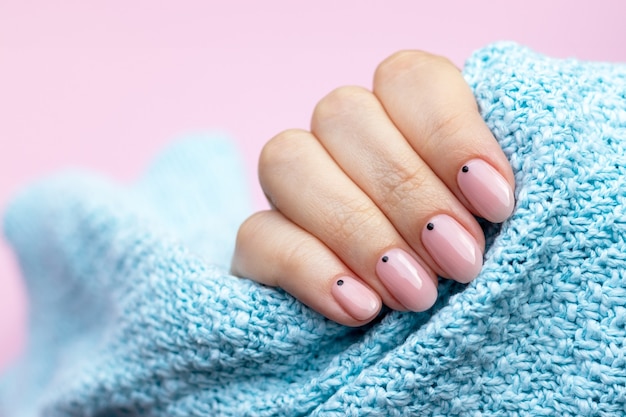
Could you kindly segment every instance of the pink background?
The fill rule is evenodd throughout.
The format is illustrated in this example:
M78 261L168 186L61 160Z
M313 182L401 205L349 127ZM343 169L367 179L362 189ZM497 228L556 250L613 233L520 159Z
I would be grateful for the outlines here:
M338 85L351 84L369 85L377 62L400 48L420 48L446 55L460 66L471 51L494 40L511 39L553 56L610 61L626 61L626 26L623 21L626 9L621 1L555 1L537 0L509 3L490 1L387 1L345 0L304 2L290 1L192 1L116 0L100 1L62 0L52 1L0 0L0 210L4 209L12 194L30 181L64 167L79 166L101 171L121 180L131 180L165 143L186 132L218 127L232 132L248 160L250 183L255 184L256 158L264 141L289 126L307 128L311 111L317 100ZM0 367L5 366L23 347L27 304L15 261L4 241L0 241ZM255 198L262 205L261 193L254 184Z

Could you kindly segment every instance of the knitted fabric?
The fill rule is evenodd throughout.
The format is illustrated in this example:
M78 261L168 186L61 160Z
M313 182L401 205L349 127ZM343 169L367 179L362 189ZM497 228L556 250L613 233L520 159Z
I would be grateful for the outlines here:
M330 322L281 291L227 274L237 226L249 212L241 170L232 147L218 137L190 139L171 146L138 183L127 188L83 173L66 174L46 180L24 191L9 208L5 222L5 231L19 258L32 299L30 346L23 359L5 378L0 394L5 416L357 416L492 416L541 415L614 416L626 414L626 152L626 66L551 59L511 43L499 43L473 54L464 70L485 119L511 161L517 184L517 206L511 218L500 227L485 225L489 245L481 275L467 286L441 280L438 304L426 313L389 312L374 323L356 330Z

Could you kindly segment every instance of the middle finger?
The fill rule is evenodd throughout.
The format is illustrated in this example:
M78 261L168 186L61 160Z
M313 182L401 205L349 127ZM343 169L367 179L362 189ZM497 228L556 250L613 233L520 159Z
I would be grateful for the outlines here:
M320 101L315 110L312 121L312 132L344 171L372 200L392 223L397 231L418 255L439 275L467 283L477 276L482 266L482 249L485 245L482 230L472 215L414 150L389 118L377 98L369 91L360 87L343 87L334 91Z

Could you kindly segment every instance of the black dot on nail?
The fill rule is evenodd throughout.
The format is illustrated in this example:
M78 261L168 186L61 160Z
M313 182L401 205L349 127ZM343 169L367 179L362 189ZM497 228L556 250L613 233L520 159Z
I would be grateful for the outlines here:
M466 173L467 172L469 171L469 167L467 166L463 166L462 168L462 172Z
M434 224L432 223L428 223L427 225L427 229L429 230L433 230L434 228Z
M388 258L389 260L388 256L383 256L381 260L383 261L381 262L386 262L384 263L388 262Z
M337 285L340 286L342 286L344 283L344 281L340 279L340 280L337 281Z

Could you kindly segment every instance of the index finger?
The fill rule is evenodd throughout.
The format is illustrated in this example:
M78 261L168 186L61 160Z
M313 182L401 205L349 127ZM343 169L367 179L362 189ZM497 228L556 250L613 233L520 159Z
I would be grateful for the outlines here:
M393 55L381 63L375 72L373 93L378 97L391 119L413 148L464 205L475 214L493 222L501 222L510 216L514 206L514 177L507 159L494 137L480 116L477 105L471 90L456 67L445 58L420 51L403 51Z

